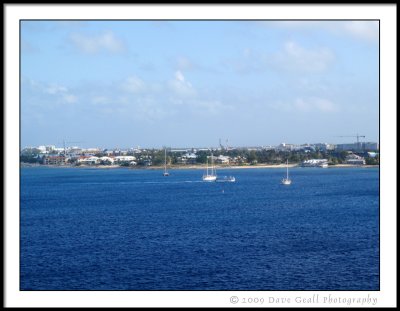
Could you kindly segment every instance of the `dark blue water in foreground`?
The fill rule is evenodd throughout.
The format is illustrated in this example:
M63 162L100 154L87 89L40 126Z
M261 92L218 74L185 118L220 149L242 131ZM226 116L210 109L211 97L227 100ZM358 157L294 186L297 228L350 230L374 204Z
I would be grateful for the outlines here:
M379 290L379 170L372 168L291 168L292 186L282 186L279 181L285 174L285 169L256 169L220 170L219 175L235 175L236 183L201 183L202 170L172 170L169 177L162 177L162 171L122 169L48 168L39 167L21 169L21 290Z

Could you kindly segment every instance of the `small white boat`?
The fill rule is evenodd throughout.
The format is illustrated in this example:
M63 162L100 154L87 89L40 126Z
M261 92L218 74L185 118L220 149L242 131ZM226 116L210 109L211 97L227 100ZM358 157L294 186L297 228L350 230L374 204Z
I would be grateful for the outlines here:
M291 183L291 179L289 178L288 169L288 159L287 162L287 174L286 178L283 178L282 180L282 184L285 185L290 185Z
M213 156L211 152L211 171L209 174L208 162L208 158L207 161L207 165L206 174L203 175L202 180L205 181L209 182L216 181L217 177L215 168L213 164Z
M218 178L217 177L216 182L235 182L236 180L234 176L225 176L222 178Z
M165 149L165 158L164 171L163 176L169 176L169 173L167 171L167 162L166 158L167 160L166 155L166 147Z

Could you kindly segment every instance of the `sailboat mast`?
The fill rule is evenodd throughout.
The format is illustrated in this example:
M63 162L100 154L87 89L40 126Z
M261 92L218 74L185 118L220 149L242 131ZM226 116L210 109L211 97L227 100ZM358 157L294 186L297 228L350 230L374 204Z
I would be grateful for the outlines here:
M213 155L211 152L211 175L214 175L214 164L213 159Z
M211 151L211 175L213 175L213 155Z
M287 161L287 180L288 178L288 159Z
M165 150L165 161L164 172L166 172L166 147Z

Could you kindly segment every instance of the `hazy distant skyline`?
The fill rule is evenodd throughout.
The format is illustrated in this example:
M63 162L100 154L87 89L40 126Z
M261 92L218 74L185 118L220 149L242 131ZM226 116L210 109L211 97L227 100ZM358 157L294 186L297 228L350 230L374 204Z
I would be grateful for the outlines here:
M379 23L375 21L21 21L21 146L53 145L62 146L63 141L81 141L80 145L108 148L141 146L145 147L218 146L219 140L232 146L277 145L282 142L297 144L322 142L333 143L355 142L356 138L339 138L344 135L365 135L364 141L379 141Z

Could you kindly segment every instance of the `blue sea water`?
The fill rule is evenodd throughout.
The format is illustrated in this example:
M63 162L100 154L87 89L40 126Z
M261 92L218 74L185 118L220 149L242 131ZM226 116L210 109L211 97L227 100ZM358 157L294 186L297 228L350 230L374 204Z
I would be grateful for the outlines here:
M21 169L20 226L20 290L379 290L379 170L372 168L294 168L290 170L293 185L285 186L279 183L286 173L286 169L240 169L220 170L219 175L235 175L236 183L207 183L201 181L203 170L170 170L170 177L164 177L160 170L65 168L33 167Z

